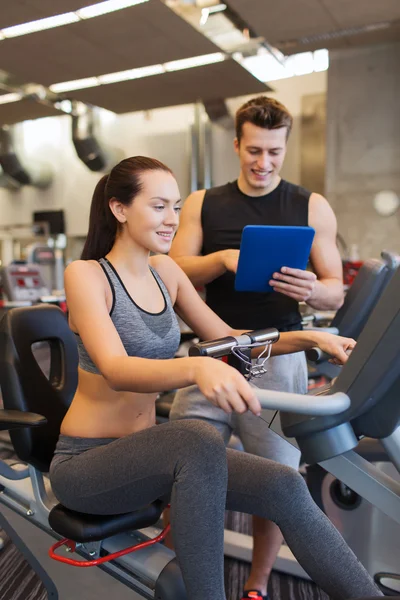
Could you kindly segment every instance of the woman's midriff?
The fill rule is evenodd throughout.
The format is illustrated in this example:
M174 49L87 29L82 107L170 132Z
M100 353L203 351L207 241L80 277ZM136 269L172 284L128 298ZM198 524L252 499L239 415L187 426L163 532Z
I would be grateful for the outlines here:
M148 394L129 392L118 392L110 388L102 376L89 373L78 368L79 377L77 390L71 405L61 425L61 434L74 437L91 437L96 438L103 437L107 438L122 437L155 425L155 402L157 394Z

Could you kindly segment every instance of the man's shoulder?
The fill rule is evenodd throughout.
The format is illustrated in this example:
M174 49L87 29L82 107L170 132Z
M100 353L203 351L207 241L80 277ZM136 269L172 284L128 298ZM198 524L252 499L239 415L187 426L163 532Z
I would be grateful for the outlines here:
M205 190L204 198L223 196L224 196L228 193L231 193L233 184L235 183L229 182L227 183L219 186L215 186L211 188Z
M282 179L282 186L285 191L291 195L303 198L309 200L313 192L302 186L290 182Z
M313 192L302 186L297 184L298 183L290 183L292 182L285 180L287 179L282 179L282 185L289 193L307 198L311 198L310 197Z

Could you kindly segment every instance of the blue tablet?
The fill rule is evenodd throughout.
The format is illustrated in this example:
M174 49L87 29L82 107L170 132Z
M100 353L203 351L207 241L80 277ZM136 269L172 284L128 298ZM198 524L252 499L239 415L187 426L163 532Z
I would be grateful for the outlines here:
M315 232L312 227L290 226L266 226L250 225L243 228L238 265L235 281L235 291L272 292L273 288L269 284L273 274L280 271L283 266L305 270L307 265Z

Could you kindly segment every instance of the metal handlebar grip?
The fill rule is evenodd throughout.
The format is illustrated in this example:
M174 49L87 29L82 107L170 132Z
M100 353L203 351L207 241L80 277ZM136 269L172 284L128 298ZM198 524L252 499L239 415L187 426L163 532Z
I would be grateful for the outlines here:
M215 340L202 342L192 345L189 349L189 356L193 357L198 356L204 356L209 357L220 358L229 354L232 348L237 345L236 337L231 336L226 337Z
M195 344L189 348L189 356L205 356L219 358L229 355L233 348L240 346L261 345L276 342L279 338L279 331L274 328L266 328L268 329L256 330L247 332L238 337L232 336L209 341L201 342Z
M319 348L318 347L314 347L306 351L306 356L309 361L318 364L328 361L332 357L328 354L324 352Z
M267 328L263 329L246 332L247 333L243 334L249 336L251 343L260 344L274 343L278 341L280 337L279 331L275 328Z

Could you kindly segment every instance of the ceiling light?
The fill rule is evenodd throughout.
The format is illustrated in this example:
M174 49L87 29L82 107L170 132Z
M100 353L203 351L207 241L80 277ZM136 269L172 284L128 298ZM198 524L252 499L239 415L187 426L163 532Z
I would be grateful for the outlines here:
M58 109L65 113L71 114L72 112L72 105L71 101L67 99L63 99L63 100L54 103L54 106Z
M210 54L173 61L168 62L164 64L165 71L176 71L194 67L202 66L215 63L221 62L225 60L225 55L221 51L216 53Z
M294 75L298 76L312 73L314 71L313 56L313 52L306 52L293 55L288 58L286 62L286 67L290 65L294 73Z
M101 84L109 84L114 83L146 77L163 73L164 69L163 65L159 64L150 66L123 71L107 74L96 77Z
M209 16L210 12L208 8L203 8L201 11L200 25L203 26L206 24Z
M23 95L20 93L10 93L8 94L0 95L0 104L5 104L18 101L22 99Z
M106 1L91 5L75 11L79 18L84 19L88 19L103 15L112 12L137 5L149 1L147 0L108 0Z
M314 51L313 55L314 59L314 71L317 72L324 71L328 69L329 67L329 53L327 49L322 49Z
M309 52L291 55L285 58L283 63L278 62L271 54L258 53L253 56L243 58L239 53L235 53L231 56L255 77L263 82L278 80L325 70L329 68L329 52L325 48L314 52Z
M106 0L106 1L84 7L74 12L69 12L5 28L0 31L0 41L7 38L11 38L66 25L77 22L83 19L88 19L126 8L150 1L148 0Z
M106 74L94 77L90 77L71 81L56 83L49 86L50 91L56 93L60 93L119 82L147 77L149 76L161 74L167 71L171 72L220 62L226 59L225 54L219 52L211 54L174 61L163 64L158 64L129 70Z
M72 12L62 14L17 25L2 29L1 32L5 38L10 38L24 35L73 23L79 21L79 16Z
M50 90L55 93L59 93L81 89L85 89L99 85L98 77L88 77L83 79L67 81L68 82L62 82L54 84L49 87Z
M225 9L226 11L227 5L222 3L221 3L216 5L208 7L209 13L211 14L224 11Z

